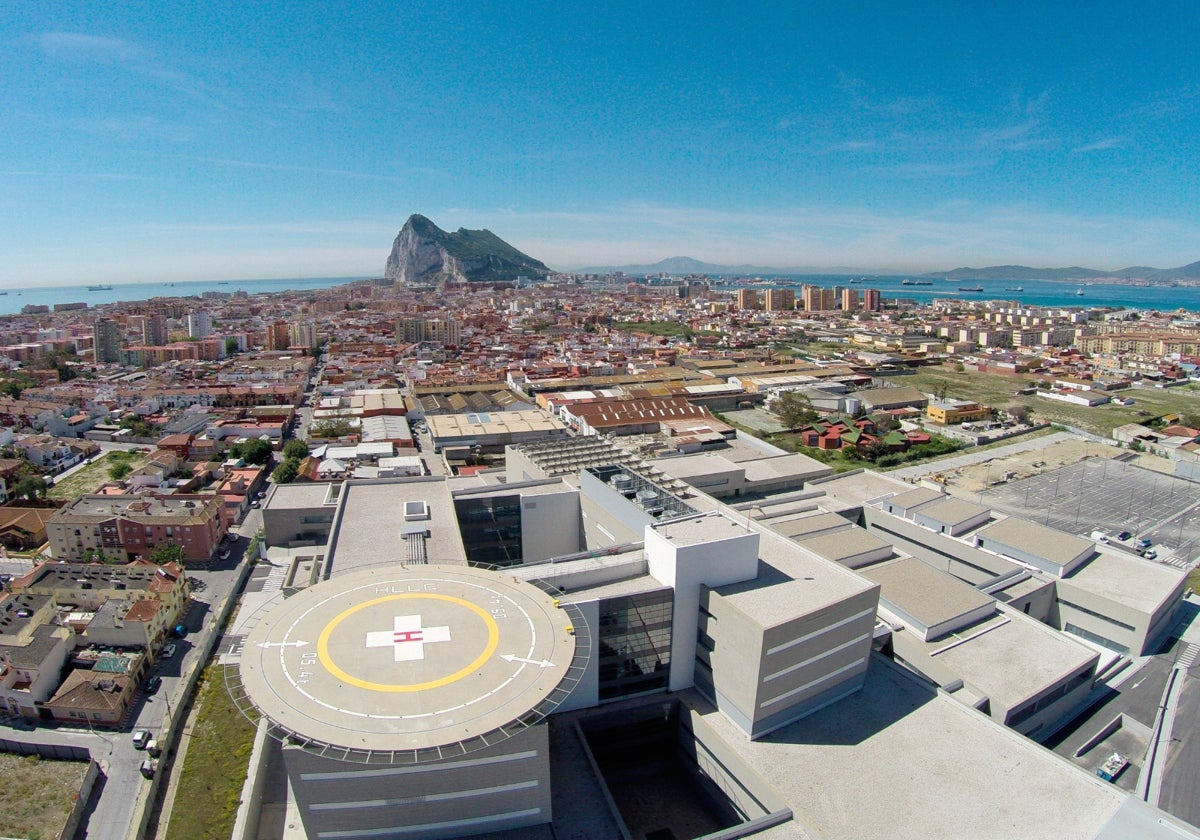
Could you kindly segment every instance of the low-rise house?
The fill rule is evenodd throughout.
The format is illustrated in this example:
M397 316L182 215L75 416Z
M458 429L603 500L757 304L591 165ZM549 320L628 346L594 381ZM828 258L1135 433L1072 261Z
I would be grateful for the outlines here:
M74 645L74 633L70 627L57 625L54 598L45 595L8 593L0 595L0 714L37 718L39 704L47 700L58 686L62 670Z
M0 544L9 549L25 551L37 548L46 541L46 520L54 513L54 508L7 507L0 507Z
M153 599L161 604L163 626L170 627L184 609L188 596L188 584L184 568L174 562L158 566L148 561L136 561L122 566L92 563L44 562L23 576L12 580L10 586L14 592L51 598L58 604L72 604L78 611L97 612L110 600L130 602Z

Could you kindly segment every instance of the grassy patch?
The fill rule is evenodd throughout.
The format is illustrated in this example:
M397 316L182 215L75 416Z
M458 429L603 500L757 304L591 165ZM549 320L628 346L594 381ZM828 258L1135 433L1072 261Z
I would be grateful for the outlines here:
M60 835L73 808L87 769L87 762L49 760L34 756L0 753L0 836L27 838L31 840L49 840Z
M718 332L697 331L684 324L669 321L659 322L639 322L616 322L612 323L612 329L625 332L636 332L667 337L681 337L690 339L697 335L722 335Z
M234 705L224 686L224 669L231 666L210 665L204 673L196 702L198 706L165 840L226 840L231 834L240 801L240 793L246 777L256 729Z
M84 495L94 492L110 480L108 473L109 469L118 464L127 464L135 470L146 462L147 455L121 451L111 451L56 483L47 494L49 498L67 501L73 501Z
M1090 408L1032 396L1017 396L1015 391L1030 386L1040 377L987 374L968 369L961 372L945 367L926 367L903 379L902 384L914 386L925 392L940 394L944 390L947 397L974 400L996 408L1020 405L1027 407L1035 419L1071 425L1108 438L1113 428L1131 422L1142 422L1149 418L1172 412L1184 413L1200 411L1200 395L1190 387L1163 389L1127 389L1118 395L1135 400L1132 406L1103 405Z
M1188 586L1195 592L1200 592L1200 567L1197 567L1190 572L1187 579Z

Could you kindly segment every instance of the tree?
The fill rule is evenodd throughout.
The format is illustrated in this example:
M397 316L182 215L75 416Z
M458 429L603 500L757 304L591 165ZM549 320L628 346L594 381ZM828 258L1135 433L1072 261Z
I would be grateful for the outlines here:
M132 471L132 466L126 462L118 462L109 467L108 472L108 477L114 481L120 481L126 478Z
M184 548L174 543L163 543L153 547L149 554L149 560L157 565L163 565L169 563L177 563L182 564L184 560Z
M295 479L298 473L300 463L298 459L291 458L287 458L272 472L272 480L277 484L285 484L289 483Z
M0 387L0 394L11 397L15 399L19 398L24 389L22 384L16 380L10 380L4 382Z
M310 429L309 433L311 437L320 438L334 438L343 436L349 434L353 431L353 426L348 420L342 419L327 421L322 421L313 425Z
M31 502L35 501L39 498L44 498L48 489L48 485L44 479L34 476L26 476L19 479L14 488L14 495L19 498L24 498Z
M272 447L268 441L256 438L238 443L231 447L230 453L236 457L244 459L249 464L263 465L270 462L272 455Z
M303 440L291 440L284 446L283 450L284 458L301 460L308 455L308 446Z
M130 430L135 437L144 438L157 437L158 427L150 423L143 418L133 414L128 414L119 421L119 427Z
M239 343L237 339L232 337L225 340L225 354L228 356L236 355L239 350Z
M803 427L816 421L820 417L813 408L808 397L798 391L786 391L771 403L771 410L778 415L784 426L791 429Z

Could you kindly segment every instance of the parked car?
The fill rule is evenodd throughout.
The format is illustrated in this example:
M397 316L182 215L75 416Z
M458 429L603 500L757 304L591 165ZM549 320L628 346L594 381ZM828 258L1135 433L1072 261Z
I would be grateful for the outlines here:
M158 691L162 684L162 676L154 675L147 679L144 685L145 694L152 695Z
M140 750L145 749L147 744L154 738L149 730L143 729L136 730L131 738L135 749Z
M1130 531L1124 530L1118 534L1118 540L1124 541L1128 540L1132 535Z
M161 659L170 659L176 654L176 647L174 643L168 643L162 648L161 655Z
M148 779L153 778L157 770L159 764L158 759L152 758L148 758L141 763L140 767L140 771L143 776Z

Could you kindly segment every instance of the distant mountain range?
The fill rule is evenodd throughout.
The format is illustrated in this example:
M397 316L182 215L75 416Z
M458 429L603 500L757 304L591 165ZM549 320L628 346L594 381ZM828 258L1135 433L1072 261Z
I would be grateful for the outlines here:
M794 273L790 270L759 266L743 265L739 266L721 265L703 262L687 256L677 256L662 260L654 264L588 267L580 269L573 273L607 274L620 272L631 275L654 275L658 274L679 275L699 274L740 275L754 275Z
M956 268L948 271L931 272L918 276L956 280L972 279L987 280L1094 280L1103 278L1165 282L1189 280L1200 280L1200 261L1185 266L1165 269L1137 266L1110 271L1075 266L1063 268L1040 268L1018 265ZM578 269L577 273L605 274L619 272L635 276L663 274L672 275L702 274L713 275L748 275L755 276L821 274L905 275L912 272L887 269L865 269L858 267L786 268L745 265L723 265L704 262L685 256L667 258L654 264L592 267Z
M1134 266L1112 271L1097 270L1075 266L1064 268L1036 268L1018 265L993 266L980 268L962 267L943 272L932 272L922 276L955 280L970 279L995 280L1092 280L1101 278L1124 279L1133 279L1163 282L1200 279L1200 261L1185 266L1165 269L1142 266Z

